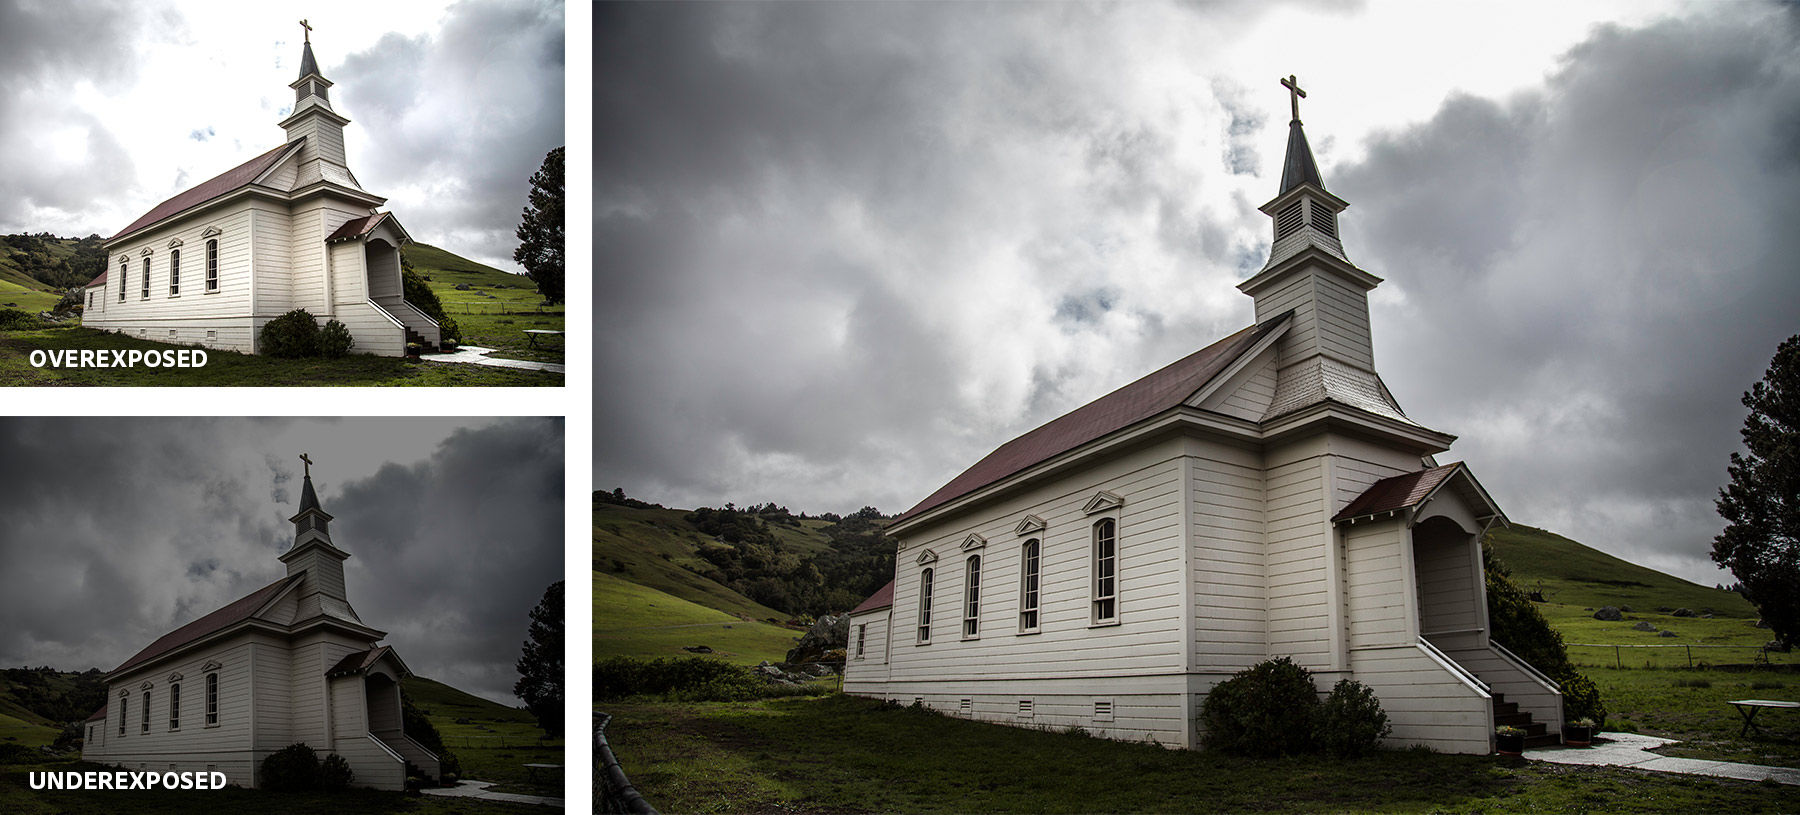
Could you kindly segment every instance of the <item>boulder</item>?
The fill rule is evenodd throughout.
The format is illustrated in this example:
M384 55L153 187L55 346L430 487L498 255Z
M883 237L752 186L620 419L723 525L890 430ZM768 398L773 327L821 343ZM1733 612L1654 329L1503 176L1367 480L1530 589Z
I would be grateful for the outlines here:
M1622 620L1622 614L1620 608L1612 606L1605 606L1596 611L1593 616L1595 619L1605 621L1618 621Z
M710 647L702 645L696 646L687 646L682 649L685 651L697 654L710 654L715 652Z
M1652 632L1658 630L1655 626L1647 621L1641 621L1634 624L1633 629L1639 631Z
M828 652L841 650L847 647L849 634L849 614L835 616L827 615L818 619L800 639L797 645L786 654L785 662L794 665L816 662L826 662ZM840 654L835 662L841 667L843 658Z
M1669 630L1665 630L1660 631L1659 636L1662 637L1669 638L1677 636L1676 632Z
M1620 605L1619 610L1623 613L1632 613L1635 611L1632 607L1624 605Z
M459 283L454 286L454 290L463 291L468 291L472 289L471 285L467 283Z
M1687 608L1679 608L1670 613L1675 617L1689 618L1698 617L1697 613Z
M1666 606L1660 606L1655 609L1658 613L1668 613L1674 610L1670 607Z

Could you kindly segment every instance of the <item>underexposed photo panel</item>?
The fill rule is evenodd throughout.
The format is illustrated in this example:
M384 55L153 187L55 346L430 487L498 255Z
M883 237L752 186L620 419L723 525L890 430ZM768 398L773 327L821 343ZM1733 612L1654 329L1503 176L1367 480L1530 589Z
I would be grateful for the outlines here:
M301 806L395 812L416 807L402 793L422 793L428 811L474 793L536 805L563 799L564 423L563 418L41 418L0 418L0 469L9 475L0 502L0 667L0 808L59 812L193 809L274 812ZM94 789L94 772L129 789Z

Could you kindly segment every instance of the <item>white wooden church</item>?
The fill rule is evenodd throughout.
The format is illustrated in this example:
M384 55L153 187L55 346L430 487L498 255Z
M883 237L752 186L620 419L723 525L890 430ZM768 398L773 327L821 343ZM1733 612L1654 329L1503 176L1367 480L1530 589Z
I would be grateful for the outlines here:
M1382 280L1351 263L1339 241L1337 217L1349 204L1325 189L1298 117L1298 86L1289 78L1294 108L1279 194L1260 209L1273 220L1273 246L1265 267L1237 287L1254 300L1255 324L1002 445L896 519L888 531L899 542L894 581L853 611L845 691L993 722L1059 728L1078 726L1105 737L1198 747L1200 703L1215 684L1265 659L1285 655L1312 671L1322 692L1346 676L1373 688L1394 726L1388 743L1464 753L1490 753L1496 718L1544 735L1561 732L1559 687L1490 638L1479 538L1504 516L1464 463L1437 463L1455 438L1407 418L1374 367L1367 295Z
M222 772L234 784L255 788L263 758L294 743L306 743L322 758L334 752L349 761L355 785L403 791L409 763L433 779L440 775L439 758L403 733L400 681L411 673L392 647L379 644L386 633L363 623L347 599L343 563L351 555L335 546L327 529L332 517L321 508L310 478L310 459L298 511L293 517L295 542L281 557L287 576L156 639L107 675L107 702L85 724L84 760L136 770Z
M387 200L363 189L347 165L343 127L351 121L331 108L328 92L333 83L321 76L307 30L292 111L281 123L287 142L157 205L107 241L108 268L87 285L83 325L153 340L255 353L261 326L292 309L307 309L321 324L335 318L349 329L355 342L352 352L399 356L409 341L435 347L442 338L437 324L403 299L399 247L411 239L394 214L378 209Z

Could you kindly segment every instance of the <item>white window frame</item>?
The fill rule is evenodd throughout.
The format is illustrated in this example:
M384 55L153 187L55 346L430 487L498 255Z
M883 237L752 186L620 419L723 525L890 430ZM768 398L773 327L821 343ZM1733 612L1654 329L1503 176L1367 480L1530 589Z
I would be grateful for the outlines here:
M931 625L931 603L933 598L934 580L934 568L926 568L921 571L919 582L920 589L919 598L918 623L916 631L916 645L930 645Z
M141 721L140 730L141 735L150 733L151 721L150 709L151 707L151 690L142 690L142 697L143 709L140 716Z
M180 730L179 710L180 706L180 683L171 683L169 687L169 732L176 732Z
M866 631L867 623L857 625L857 632L855 652L855 658L860 660L865 658Z
M126 299L126 294L128 287L129 257L121 259L119 273L119 301L123 303Z
M967 640L980 639L980 623L981 557L979 553L972 553L965 561L965 583L963 597L962 639Z
M217 238L209 238L205 245L205 278L204 293L216 293L220 290L218 268L219 242Z
M1108 516L1095 519L1091 525L1090 626L1118 625L1119 621L1119 539L1117 518ZM1108 531L1103 538L1102 531L1103 527Z
M151 261L150 257L147 253L142 259L141 266L142 279L141 284L141 299L147 300L150 296L150 271Z
M122 738L127 735L129 715L128 717L130 694L128 690L120 694L119 710L120 714L119 729L118 735Z
M219 706L218 702L219 686L219 675L217 671L206 673L205 684L205 727L219 727Z
M170 249L169 274L169 297L179 297L179 275L180 249Z
M1037 633L1041 630L1042 564L1042 543L1040 538L1031 538L1021 544L1020 596L1019 634Z

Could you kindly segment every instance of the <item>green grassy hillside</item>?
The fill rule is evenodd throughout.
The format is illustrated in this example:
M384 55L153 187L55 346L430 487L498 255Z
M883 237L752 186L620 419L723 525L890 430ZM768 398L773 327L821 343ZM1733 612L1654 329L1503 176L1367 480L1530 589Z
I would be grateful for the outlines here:
M744 619L602 572L593 573L594 660L618 656L647 658L691 656L684 648L703 645L713 649L715 658L752 666L762 661L781 661L801 632L766 622Z
M527 340L524 329L564 330L564 305L542 306L542 298L529 278L490 267L428 244L413 243L403 247L402 252L415 271L425 276L449 315L455 319L462 329L465 344L499 349L504 357L561 362L564 343L561 338L542 338L535 345ZM468 286L466 290L457 289L458 285Z
M756 620L785 621L790 615L757 603L731 589L683 567L703 568L707 563L698 554L703 547L717 545L685 520L686 510L630 507L614 504L595 504L593 512L593 569L719 611ZM796 540L796 545L829 548L829 541L814 532L815 540ZM783 542L806 538L805 532L786 530Z
M1551 532L1522 525L1491 531L1489 538L1495 554L1511 571L1513 581L1526 591L1541 590L1548 602L1578 606L1630 606L1639 611L1650 611L1658 607L1699 609L1711 608L1718 617L1757 618L1754 607L1736 593L1703 586L1613 557Z
M409 700L429 717L445 743L461 763L464 778L497 782L503 791L561 797L560 777L532 776L525 763L564 764L563 739L545 739L532 714L523 709L501 705L430 679L414 677L403 680L403 688Z

